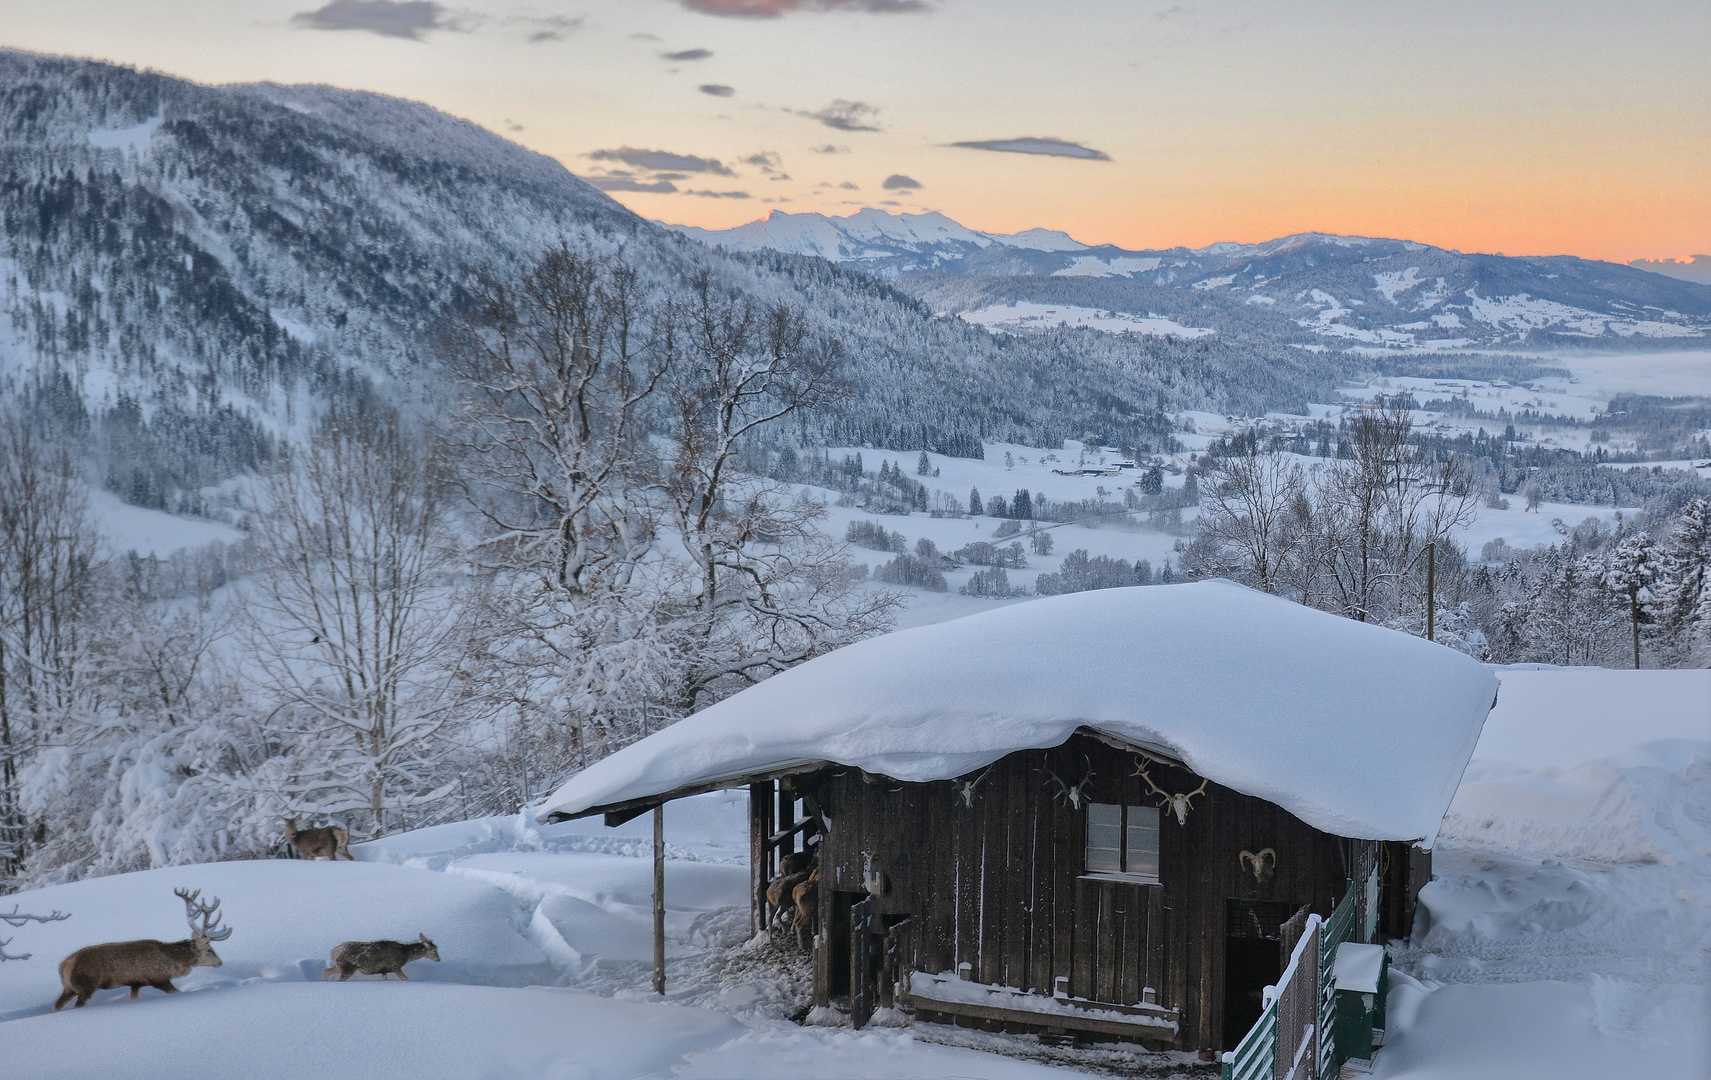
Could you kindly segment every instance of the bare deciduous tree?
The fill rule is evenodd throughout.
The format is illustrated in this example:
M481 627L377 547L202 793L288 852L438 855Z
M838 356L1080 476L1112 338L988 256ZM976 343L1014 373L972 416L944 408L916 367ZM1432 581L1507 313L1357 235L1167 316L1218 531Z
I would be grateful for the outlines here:
M436 455L413 440L395 415L332 415L302 449L288 455L263 480L252 508L256 571L248 602L248 640L278 705L274 725L295 740L293 766L271 780L291 811L358 814L374 836L405 824L408 812L443 797L451 786L443 760L448 724L468 717L463 666L473 646L467 589L444 506L446 486Z

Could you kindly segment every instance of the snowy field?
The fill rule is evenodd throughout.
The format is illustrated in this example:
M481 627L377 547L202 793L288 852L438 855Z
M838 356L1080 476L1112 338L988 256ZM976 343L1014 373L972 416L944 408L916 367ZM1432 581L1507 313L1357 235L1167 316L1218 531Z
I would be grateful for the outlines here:
M1155 315L1142 316L1129 313L1068 305L1049 305L1025 300L1005 305L994 305L959 313L961 320L993 330L1013 332L1061 327L1088 328L1116 334L1129 333L1194 339L1215 335L1216 331L1209 328L1186 326L1166 317Z

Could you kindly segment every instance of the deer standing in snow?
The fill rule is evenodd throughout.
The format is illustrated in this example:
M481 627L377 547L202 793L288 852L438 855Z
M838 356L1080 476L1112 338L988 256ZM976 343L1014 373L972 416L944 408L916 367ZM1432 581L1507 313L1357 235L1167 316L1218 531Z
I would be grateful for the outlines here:
M804 931L811 935L815 931L818 911L820 872L816 866L809 874L806 880L795 886L792 895L795 908L795 928L799 949L805 949Z
M295 848L301 858L308 860L324 858L335 862L341 855L345 860L355 861L348 849L348 832L342 826L334 825L298 830L296 817L284 818L287 839Z
M401 980L409 981L403 970L404 965L423 956L438 963L441 959L433 942L420 933L418 942L408 943L386 940L364 942L350 941L342 943L333 950L331 956L332 965L323 970L323 982L337 972L341 981L346 981L359 971L364 974L380 974L383 980L395 972Z
M174 890L184 902L192 938L171 943L150 939L94 945L79 949L62 961L59 971L64 991L53 1005L56 1012L76 997L76 1007L83 1007L96 991L129 985L131 999L138 998L141 986L151 986L169 994L180 993L170 980L185 976L196 966L220 967L223 963L212 947L213 942L226 940L232 932L231 928L216 929L220 901L199 902L199 891Z

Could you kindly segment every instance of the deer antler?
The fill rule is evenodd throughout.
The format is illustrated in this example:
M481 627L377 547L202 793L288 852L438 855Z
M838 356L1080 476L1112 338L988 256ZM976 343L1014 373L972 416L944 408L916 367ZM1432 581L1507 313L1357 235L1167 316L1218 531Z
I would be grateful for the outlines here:
M1192 799L1205 792L1210 779L1203 779L1202 784L1194 792L1170 794L1152 781L1146 769L1146 759L1142 758L1137 763L1134 775L1143 778L1151 790L1161 798L1160 807L1168 806L1172 814L1177 818L1179 825L1185 825L1187 813L1192 804Z
M1084 756L1085 773L1082 779L1075 785L1067 785L1053 770L1048 767L1044 770L1058 786L1060 794L1066 797L1074 809L1080 810L1084 796L1084 788L1091 780L1095 774L1091 768L1090 759Z
M232 928L228 927L218 930L213 929L218 922L220 900L216 897L210 902L199 901L200 890L175 889L174 893L186 904L186 918L194 935L202 936L211 941L223 941L231 936ZM201 926L197 925L197 919L201 919Z
M966 808L972 809L976 789L997 764L990 765L972 781L959 781L956 785L957 794L962 800Z

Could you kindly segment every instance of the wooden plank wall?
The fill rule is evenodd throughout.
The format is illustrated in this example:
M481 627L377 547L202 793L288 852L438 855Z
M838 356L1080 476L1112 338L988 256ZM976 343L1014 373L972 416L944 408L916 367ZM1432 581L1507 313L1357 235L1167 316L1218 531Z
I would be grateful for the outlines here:
M1223 943L1229 899L1282 901L1328 915L1350 877L1360 880L1377 858L1377 845L1321 834L1277 806L1213 785L1194 801L1184 825L1161 813L1161 886L1084 879L1084 811L1069 804L1046 770L1072 785L1084 780L1088 800L1153 806L1158 800L1135 773L1136 757L1083 734L1055 749L1014 753L987 772L967 806L954 783L907 784L850 770L825 775L817 788L832 829L820 856L828 889L859 893L868 862L887 877L888 891L874 900L876 913L916 918L908 946L908 967L929 972L949 971L968 961L976 980L1049 994L1056 976L1068 976L1073 995L1132 1005L1152 986L1161 1005L1181 1010L1179 1049L1222 1049ZM1263 884L1239 864L1239 852L1267 847L1278 853L1274 877ZM1150 765L1152 780L1169 792L1193 791L1201 781L1184 770Z

